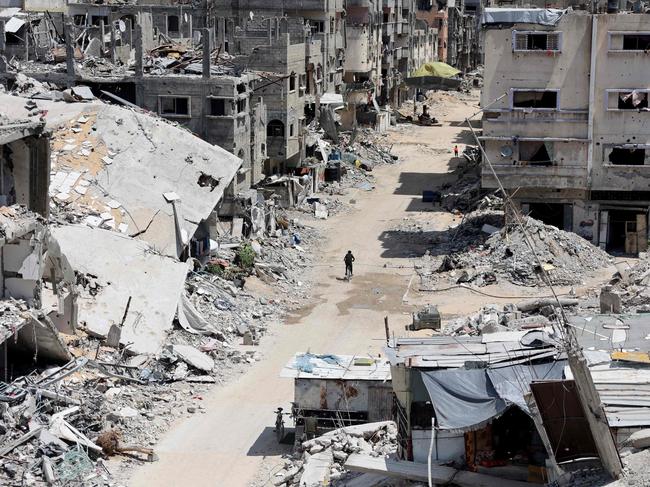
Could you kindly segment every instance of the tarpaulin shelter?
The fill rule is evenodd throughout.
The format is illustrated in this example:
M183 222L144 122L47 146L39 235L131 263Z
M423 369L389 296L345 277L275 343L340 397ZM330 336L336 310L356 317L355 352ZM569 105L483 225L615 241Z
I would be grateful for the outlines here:
M536 380L553 380L562 378L566 360L554 361L554 362L531 365L519 364L501 368L483 369L455 369L420 371L422 379L430 397L435 413L438 428L445 430L468 431L479 429L513 405L528 413L525 397L530 391L530 383Z
M446 63L438 61L424 64L410 75L410 77L419 77L434 76L444 78L450 78L456 76L462 72Z

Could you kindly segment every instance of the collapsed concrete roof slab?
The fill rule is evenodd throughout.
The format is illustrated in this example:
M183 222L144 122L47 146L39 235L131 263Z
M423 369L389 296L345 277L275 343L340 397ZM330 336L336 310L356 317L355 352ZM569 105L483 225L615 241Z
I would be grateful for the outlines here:
M99 285L94 289L80 289L79 312L79 323L84 323L88 332L95 336L106 337L112 325L120 326L123 320L120 343L136 354L152 354L159 351L172 324L180 296L183 291L188 265L157 253L146 243L116 232L79 225L71 225L51 228L52 237L57 241L62 253L76 272L95 276Z
M178 257L189 237L194 234L200 222L208 217L222 198L225 190L235 176L242 163L240 159L223 149L205 142L189 132L162 119L125 108L99 103L67 103L37 100L38 108L46 112L47 127L52 129L53 176L51 188L55 201L59 198L70 210L89 209L97 215L107 215L88 224L95 226L107 226L147 242L164 254ZM0 95L0 106L12 116L26 116L25 105L26 99L7 95ZM169 202L162 194L175 192L181 199ZM73 192L79 182L86 185Z
M3 112L0 112L0 145L4 145L29 136L40 134L43 130L45 126L45 122L38 120L14 120L3 116Z

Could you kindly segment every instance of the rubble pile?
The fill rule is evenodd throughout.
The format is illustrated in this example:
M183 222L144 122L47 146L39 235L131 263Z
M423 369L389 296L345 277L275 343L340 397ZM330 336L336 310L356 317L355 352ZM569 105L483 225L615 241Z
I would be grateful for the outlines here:
M646 313L650 312L650 290L648 287L650 284L650 260L645 256L640 255L640 259L632 268L627 268L625 263L618 266L619 270L614 275L609 283L612 292L619 294L621 299L621 304L626 311L642 313Z
M487 305L477 312L471 315L453 320L445 325L443 334L451 336L464 335L480 335L504 331L519 330L549 327L557 322L558 310L556 303L549 299L542 299L535 301L524 301L520 303L501 306L494 304ZM560 302L566 311L579 305L579 300L571 298L562 298Z
M443 186L441 193L441 206L451 213L466 213L477 210L494 209L503 209L503 199L495 192L486 192L481 189L481 155L477 146L465 146L462 156L462 162L454 169L455 177L454 182Z
M496 282L498 278L503 278L515 284L525 286L536 286L542 283L542 271L519 226L514 224L508 225L500 230L495 227L482 225L481 232L491 235L483 241L474 239L477 226L473 224L463 229L463 233L455 237L455 246L464 245L466 250L453 252L445 256L437 272L459 283L470 283L481 277L483 282L478 285L484 285ZM587 272L608 266L612 261L609 255L578 235L560 230L528 217L523 221L542 266L553 285L573 285L581 282Z
M358 475L346 471L344 465L349 455L356 453L365 454L376 457L385 457L394 455L397 450L397 429L395 424L389 421L341 428L302 443L302 454L298 459L286 460L282 470L278 471L271 479L273 485L282 487L327 485L342 486Z

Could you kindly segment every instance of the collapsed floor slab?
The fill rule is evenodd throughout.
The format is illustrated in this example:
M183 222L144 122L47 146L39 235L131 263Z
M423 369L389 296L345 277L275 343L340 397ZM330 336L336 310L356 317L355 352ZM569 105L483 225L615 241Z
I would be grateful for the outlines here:
M46 128L52 130L52 157L53 175L49 190L55 203L61 205L64 212L93 226L113 229L147 242L163 254L179 257L201 221L207 219L222 198L226 189L235 176L242 163L241 159L221 148L207 143L189 132L162 119L121 107L97 103L66 103L37 100L36 105L46 122ZM3 111L13 116L27 117L26 98L0 94L0 101Z
M85 276L94 282L80 289L79 323L85 324L87 331L94 336L106 337L114 324L121 329L120 342L133 354L152 354L159 350L172 323L183 288L188 266L171 258L157 254L145 243L115 232L78 225L51 228L53 237L79 277Z

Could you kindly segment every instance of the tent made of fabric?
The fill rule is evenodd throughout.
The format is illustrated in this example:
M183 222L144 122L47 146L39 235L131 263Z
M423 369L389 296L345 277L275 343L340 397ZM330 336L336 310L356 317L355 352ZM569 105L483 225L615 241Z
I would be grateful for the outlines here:
M431 62L423 65L411 74L411 77L418 77L433 76L445 78L450 78L458 75L461 71L446 63L442 62Z
M420 372L435 412L438 427L443 430L452 430L461 432L479 429L493 419L501 415L512 404L529 413L525 398L530 391L530 383L536 380L555 380L563 378L563 369L566 364L565 360L533 365L514 365L507 367L487 369L453 369L424 371Z

